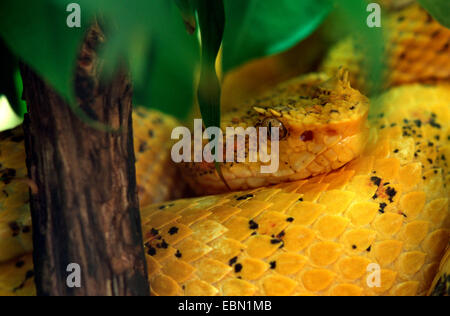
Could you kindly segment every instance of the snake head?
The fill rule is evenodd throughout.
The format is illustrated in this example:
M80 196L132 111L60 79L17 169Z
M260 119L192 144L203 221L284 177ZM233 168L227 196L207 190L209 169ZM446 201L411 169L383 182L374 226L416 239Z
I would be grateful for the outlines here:
M221 163L223 176L232 190L240 190L302 179L326 173L339 168L362 153L367 139L368 131L367 117L369 106L368 99L350 86L348 71L341 69L333 78L323 74L311 74L290 80L275 87L264 94L222 113L221 127L224 132L229 127L256 128L259 140L258 147L265 146L272 159L277 159L277 168L273 172L267 173L262 172L262 167L272 163L259 160L255 162L248 161ZM190 173L190 180L199 191L213 193L227 191L217 175L201 173ZM272 127L278 127L278 138L272 138ZM261 143L260 133L268 133L264 139ZM278 154L272 154L273 148L278 148ZM245 157L250 157L246 148ZM257 157L261 159L261 151Z

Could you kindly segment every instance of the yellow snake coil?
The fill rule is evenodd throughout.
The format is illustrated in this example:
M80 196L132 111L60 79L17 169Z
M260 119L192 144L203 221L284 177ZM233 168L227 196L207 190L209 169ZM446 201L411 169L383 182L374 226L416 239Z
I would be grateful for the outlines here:
M278 121L287 132L280 145L280 174L262 177L248 164L224 166L224 174L227 181L237 192L164 202L142 207L141 213L151 293L155 295L422 295L442 287L444 271L432 285L450 237L449 195L450 177L448 163L450 159L450 85L442 81L433 85L411 84L392 89L371 101L370 131L367 126L368 100L348 83L354 81L343 72L335 77L318 74L310 74L288 82L224 115L223 124L248 126ZM28 188L20 130L1 136L0 161L0 225L0 295L34 295L31 254L30 225L26 193ZM135 126L142 126L135 142L138 159L138 182L142 201L154 201L147 176L151 158L146 159L145 154L152 155L150 125L162 123L157 119L146 119L146 114L142 114L142 120L135 116ZM195 188L209 189L213 194L226 188L209 166L191 164L189 180ZM437 60L443 79L448 79L447 67L449 59L448 52ZM388 86L424 80L411 74L411 80L390 79ZM175 190L170 188L157 194L155 198L169 197ZM432 54L446 45L427 52ZM329 141L330 135L338 138Z

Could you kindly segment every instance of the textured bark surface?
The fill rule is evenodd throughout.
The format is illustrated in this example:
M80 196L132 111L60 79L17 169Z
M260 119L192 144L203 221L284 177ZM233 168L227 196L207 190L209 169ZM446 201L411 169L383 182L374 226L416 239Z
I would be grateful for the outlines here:
M29 113L25 120L27 163L30 177L37 185L37 192L31 192L30 202L33 222L34 260L38 295L149 295L145 258L142 243L142 236L136 185L131 114L132 110L132 88L125 72L118 73L106 86L98 81L98 70L101 64L96 56L96 47L104 40L101 31L96 27L89 31L79 56L75 78L75 85L79 106L92 118L113 128L116 132L107 132L91 127L74 114L68 105L31 70L23 65L21 70L24 83L24 98L27 102ZM66 284L66 279L72 273L65 270L70 263L80 264L81 272L81 288L69 288Z

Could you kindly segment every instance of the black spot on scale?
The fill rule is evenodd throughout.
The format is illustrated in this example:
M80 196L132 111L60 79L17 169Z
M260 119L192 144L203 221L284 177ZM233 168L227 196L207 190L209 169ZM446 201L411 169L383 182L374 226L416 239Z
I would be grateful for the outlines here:
M237 262L238 258L237 256L235 257L231 259L230 258L229 265L230 266L232 266Z
M379 211L382 215L383 214L385 213L385 209L387 206L387 204L383 202L384 203L380 203L379 206L380 206Z
M155 256L156 254L156 249L154 247L150 246L148 248L147 254L151 256Z
M270 269L274 270L274 268L275 270L277 265L276 261L272 261L271 263L270 261Z
M171 227L168 232L170 235L174 235L178 233L179 229L180 228L178 228L174 226L175 227Z
M255 230L259 228L259 224L252 220L250 220L249 223L249 227L251 230Z
M389 196L389 200L392 204L393 203L393 199L397 193L397 192L394 188L390 187L389 186L386 190L386 194Z
M242 264L236 264L234 268L235 272L235 273L239 273L241 272L243 268Z
M382 179L378 177L373 176L370 180L372 181L374 185L379 186L380 186L381 182Z
M250 199L254 197L254 195L252 194L247 194L236 198L237 201L240 201Z

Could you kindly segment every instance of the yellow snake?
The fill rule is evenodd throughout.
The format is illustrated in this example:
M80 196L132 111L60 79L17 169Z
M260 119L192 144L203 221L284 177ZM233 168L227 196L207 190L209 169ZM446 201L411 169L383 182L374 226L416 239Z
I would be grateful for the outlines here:
M449 209L448 203L450 179L448 164L450 158L449 131L450 107L450 86L446 83L427 85L414 84L392 89L380 97L372 100L371 129L368 134L367 125L368 100L350 85L344 71L333 78L319 74L312 74L287 82L225 114L223 124L250 126L275 122L287 131L280 143L280 174L260 177L249 164L223 166L225 178L234 189L244 191L154 204L143 208L141 214L152 295L413 295L428 293L449 239ZM9 182L0 182L0 190L9 193L0 199L1 240L0 253L11 260L0 265L0 294L29 295L34 293L31 255L25 253L31 249L26 189L27 183L15 177L24 178L23 151L20 147L20 131L14 131L0 147L1 161L8 161L17 174L2 174L3 180L9 176ZM193 186L217 192L226 189L215 173L200 174L211 170L209 165L190 165L190 181ZM135 126L142 126L135 142L136 151L152 155L150 126L161 121L146 119L144 113L142 120L135 116ZM367 285L367 267L371 262L380 265L381 286L373 288ZM142 193L151 193L142 179L150 162L138 154L138 181ZM277 185L257 188L272 183ZM335 154L323 155L330 150Z

